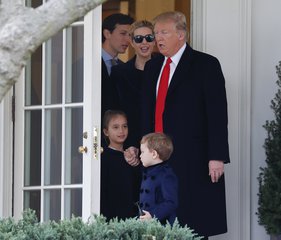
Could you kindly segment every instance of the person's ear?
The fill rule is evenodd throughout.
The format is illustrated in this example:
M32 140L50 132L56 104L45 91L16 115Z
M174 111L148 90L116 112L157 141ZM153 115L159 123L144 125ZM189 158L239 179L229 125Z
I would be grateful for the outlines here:
M107 129L103 129L103 131L104 135L108 137L108 130Z
M108 29L104 29L103 31L103 35L105 39L109 39L111 35L111 33Z
M152 158L155 159L158 157L158 154L156 150L152 150Z
M179 40L184 40L185 39L185 35L184 31L179 30L178 32Z

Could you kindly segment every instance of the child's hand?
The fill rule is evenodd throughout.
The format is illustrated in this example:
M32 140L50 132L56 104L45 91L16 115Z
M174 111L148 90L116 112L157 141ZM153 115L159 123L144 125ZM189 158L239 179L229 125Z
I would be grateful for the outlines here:
M141 221L142 219L142 221L152 219L152 216L151 215L148 211L142 210L144 213L145 214L139 217Z
M139 165L140 161L138 157L138 154L139 150L135 147L132 146L130 147L124 151L124 157L128 163L129 164L132 166L136 166Z

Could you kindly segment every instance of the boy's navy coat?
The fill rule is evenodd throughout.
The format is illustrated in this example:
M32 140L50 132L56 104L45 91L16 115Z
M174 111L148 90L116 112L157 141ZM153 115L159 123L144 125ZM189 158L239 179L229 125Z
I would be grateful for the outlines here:
M176 210L178 203L178 182L177 178L172 169L166 162L164 162L159 164L148 167L143 170L142 182L140 192L140 207L144 210L148 211L152 217L155 217L164 224L168 221L172 225L176 217Z
M164 133L168 134L172 139L174 144L174 151L171 157L170 163L178 178L179 182L179 203L177 215L181 224L186 224L201 235L209 236L227 232L225 197L225 187L224 176L221 177L218 183L212 183L208 174L208 160L222 160L229 163L228 137L227 130L227 106L224 77L218 60L215 57L193 50L188 44L179 62L170 83L166 99L165 108L163 115L163 123ZM144 134L154 131L154 114L156 95L156 86L160 71L164 60L164 56L159 56L146 63L142 91L142 129Z

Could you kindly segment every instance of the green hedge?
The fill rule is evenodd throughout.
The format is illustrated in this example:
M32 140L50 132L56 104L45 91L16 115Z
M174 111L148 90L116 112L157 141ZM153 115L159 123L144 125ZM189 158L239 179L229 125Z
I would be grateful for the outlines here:
M73 239L78 240L116 240L120 239L125 240L187 240L197 240L201 239L190 229L186 227L180 227L178 223L174 223L172 226L167 223L164 227L158 220L145 221L141 221L137 219L128 219L124 221L115 219L109 222L102 216L92 216L87 223L84 223L81 218L74 217L69 220L65 220L57 222L53 221L42 223L38 223L36 216L34 211L29 209L23 212L23 218L17 222L13 218L9 218L0 220L0 240L36 240L38 239L51 240L55 239L60 240L69 240Z

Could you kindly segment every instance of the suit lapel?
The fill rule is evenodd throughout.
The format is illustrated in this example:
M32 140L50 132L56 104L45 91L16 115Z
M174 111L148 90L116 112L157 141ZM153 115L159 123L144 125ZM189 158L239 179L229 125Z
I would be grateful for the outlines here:
M186 77L189 71L191 63L193 50L192 49L188 44L187 44L186 48L182 55L178 64L176 68L170 83L168 90L167 97L173 92L182 81L186 81L188 80L187 77Z
M109 78L109 76L106 65L102 57L102 76L106 77L104 78Z
M164 58L165 60L164 56L161 55L158 59L157 57L157 61L155 61L155 64L153 68L154 71L151 74L152 85L151 89L153 89L153 98L155 102L156 100L156 95L157 83L159 76L159 74L160 72L163 64Z

